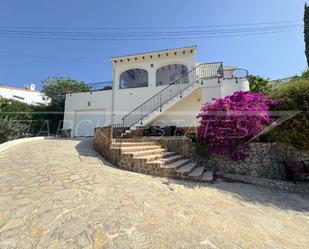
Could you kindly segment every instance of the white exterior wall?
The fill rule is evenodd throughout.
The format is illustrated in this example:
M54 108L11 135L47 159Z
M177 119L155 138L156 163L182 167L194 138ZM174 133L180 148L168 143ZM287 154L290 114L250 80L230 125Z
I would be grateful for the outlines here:
M188 96L182 99L177 103L170 108L163 112L151 122L151 125L155 125L163 127L171 125L175 125L179 127L191 127L198 126L199 123L196 117L204 104L213 102L213 98L221 98L231 94L237 91L249 91L249 82L246 80L239 80L237 84L235 80L220 80L220 84L216 78L212 80L208 80L195 91Z
M178 127L193 127L198 125L198 121L196 117L200 110L203 104L202 99L202 89L200 88L195 91L189 95L185 97L180 101L165 111L151 122L151 125L163 127L168 126L174 125Z
M217 79L212 79L214 80L207 80L205 84L202 87L203 94L202 95L202 102L205 103L211 103L213 98L221 98L232 94L237 91L249 91L249 83L247 79L238 79L238 80L237 84L235 79L228 79L222 80L224 79L220 79L220 83L219 84Z
M71 136L85 135L83 134L78 134L78 128L82 126L79 121L77 115L83 112L85 116L84 120L91 129L97 127L106 125L111 124L112 98L112 90L107 90L105 91L99 91L91 93L87 92L71 94L66 95L63 129L71 129ZM89 135L90 137L94 131L90 131ZM104 124L101 123L104 122Z
M0 96L7 99L11 99L25 103L31 105L47 104L50 102L49 101L41 92L24 89L20 89L3 86L0 86Z
M238 79L238 81L237 83L235 79L230 79L232 80L225 80L223 81L222 90L222 97L233 94L234 92L239 91L249 91L250 89L249 87L249 83L247 79Z
M142 103L157 93L161 90L167 86L156 86L156 71L161 67L170 64L181 64L186 65L189 71L194 68L196 63L195 58L195 48L191 54L190 49L184 54L183 55L182 51L177 53L177 56L170 52L167 57L165 52L160 53L160 57L157 55L153 55L153 58L150 58L150 55L145 55L145 59L142 59L142 56L138 56L136 62L134 57L128 62L125 58L121 63L118 58L117 63L113 63L113 102L114 118L113 122L114 124L122 122L122 117ZM133 68L140 68L146 70L148 73L148 87L135 88L119 89L119 81L121 73Z

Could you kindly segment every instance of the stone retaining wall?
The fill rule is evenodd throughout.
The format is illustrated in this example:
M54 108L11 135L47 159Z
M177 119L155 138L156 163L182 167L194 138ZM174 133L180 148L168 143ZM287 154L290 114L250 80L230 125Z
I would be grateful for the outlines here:
M105 158L109 161L117 165L120 159L119 153L119 150L115 149L111 149L110 147L112 143L113 135L113 128L110 126L106 126L108 127L104 127L96 128L94 134L94 147L96 151L97 151Z
M223 157L217 156L210 156L206 163L205 160L197 159L200 164L205 164L208 170L219 171L232 174L246 175L249 176L273 179L286 180L286 172L285 167L283 163L284 160L302 160L308 163L309 157L309 153L296 151L295 149L291 148L280 149L276 144L272 143L252 143L251 146L252 149L248 158L243 161L236 162Z

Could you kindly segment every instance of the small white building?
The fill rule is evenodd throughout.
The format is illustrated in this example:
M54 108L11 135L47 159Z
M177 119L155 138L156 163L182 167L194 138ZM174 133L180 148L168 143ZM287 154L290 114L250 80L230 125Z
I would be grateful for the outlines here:
M44 105L49 103L49 100L44 94L40 92L35 90L35 85L30 83L29 87L25 88L17 88L6 86L4 86L0 85L0 96L7 99L11 99L25 103L31 105Z
M122 56L111 57L112 68L112 89L109 90L67 94L65 104L64 129L71 129L71 136L93 136L95 127L101 127L107 125L120 126L133 129L137 126L161 126L194 127L198 125L197 115L204 103L211 102L213 98L220 98L239 90L249 91L249 84L246 78L247 70L224 66L222 62L214 63L198 63L195 57L197 46L186 47L162 50Z

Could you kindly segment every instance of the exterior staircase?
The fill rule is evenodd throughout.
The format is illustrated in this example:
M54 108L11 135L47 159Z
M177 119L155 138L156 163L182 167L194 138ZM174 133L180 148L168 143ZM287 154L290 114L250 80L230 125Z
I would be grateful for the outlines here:
M219 62L220 63L208 63L200 64L194 68L186 74L176 80L147 100L143 103L142 103L122 118L122 123L114 125L117 127L121 127L125 129L134 129L136 125L142 125L146 122L148 122L154 118L158 115L165 109L173 105L179 101L185 96L189 94L193 91L198 88L200 84L203 84L203 80L210 79L219 79L223 77L223 63Z
M207 182L212 180L212 173L205 170L204 166L199 166L194 162L175 152L169 152L160 145L155 142L139 139L114 139L111 146L111 149L119 150L120 160L118 164L119 168L132 171L156 176L167 177L177 179L185 179L195 181Z
M167 86L127 114L122 119L122 123L114 124L114 128L121 128L125 131L126 130L135 129L136 126L144 125L148 123L163 112L197 89L208 80L213 79L217 79L219 84L222 79L235 79L237 83L239 79L245 79L248 75L248 70L236 68L228 69L224 69L223 62L217 62L215 63L204 63L198 65L190 71Z

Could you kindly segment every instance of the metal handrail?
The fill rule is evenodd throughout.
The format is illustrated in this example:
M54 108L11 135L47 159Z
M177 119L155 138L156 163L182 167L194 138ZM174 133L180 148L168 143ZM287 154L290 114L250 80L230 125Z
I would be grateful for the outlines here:
M243 79L247 78L249 74L248 70L241 68L233 68L229 69L224 69L223 72L223 78L226 79Z
M202 79L221 78L223 77L223 62L217 62L215 63L206 63L200 64L191 70L186 74L182 76L150 98L143 103L138 106L127 114L122 118L122 123L123 127L130 127L142 120L150 114L158 109L162 110L162 106L175 97L179 95L182 99L182 93L187 89ZM138 111L138 114L135 113Z
M87 86L89 86L91 92L99 91L110 90L112 89L113 81L104 81L104 82L88 83L87 82Z

